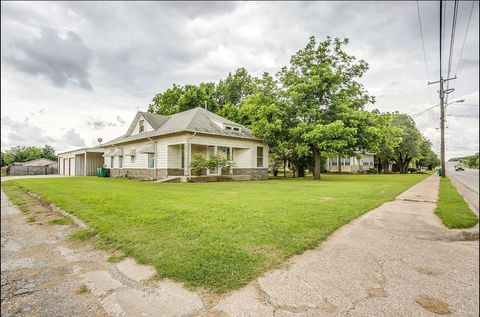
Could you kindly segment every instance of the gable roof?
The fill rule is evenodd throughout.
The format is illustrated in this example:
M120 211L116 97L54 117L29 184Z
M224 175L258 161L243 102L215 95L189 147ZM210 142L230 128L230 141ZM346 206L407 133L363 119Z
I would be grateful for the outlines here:
M169 134L179 132L194 132L217 135L223 136L261 140L260 138L255 137L251 131L243 126L200 107L199 107L168 116L159 115L146 112L138 112L126 134L103 144L104 146L133 141L151 137ZM130 135L140 116L145 118L154 130L133 135ZM235 132L223 128L224 125L228 125L241 128L241 132Z
M40 159L29 160L31 161L19 162L14 162L13 165L32 166L43 166L57 164L57 161L54 161L49 159L43 158L38 158Z

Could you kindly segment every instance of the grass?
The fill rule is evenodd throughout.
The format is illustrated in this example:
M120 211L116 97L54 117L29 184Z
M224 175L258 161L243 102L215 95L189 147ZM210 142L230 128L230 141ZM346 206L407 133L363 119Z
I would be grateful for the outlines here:
M68 225L73 223L73 222L70 217L69 217L63 216L65 217L61 217L53 219L47 222L50 224L55 225Z
M28 217L27 222L32 223L36 221L36 217L32 215Z
M89 293L90 291L86 285L84 284L80 285L80 286L77 291L78 294L82 294Z
M444 225L451 229L468 228L475 226L478 222L478 218L472 211L466 202L456 189L448 178L441 178L440 185L439 198L435 212L442 221Z
M243 286L266 271L275 268L288 258L315 247L340 227L366 212L393 198L414 184L424 179L426 175L411 174L407 175L325 175L320 182L309 179L280 179L252 182L230 182L195 184L156 183L117 179L87 178L25 179L7 181L3 186L7 194L17 191L20 187L40 194L47 203L54 203L61 208L75 214L89 225L90 229L73 232L72 238L82 240L95 239L97 245L120 251L123 255L135 258L138 262L155 266L159 278L169 278L182 282L191 287L203 287L220 293Z

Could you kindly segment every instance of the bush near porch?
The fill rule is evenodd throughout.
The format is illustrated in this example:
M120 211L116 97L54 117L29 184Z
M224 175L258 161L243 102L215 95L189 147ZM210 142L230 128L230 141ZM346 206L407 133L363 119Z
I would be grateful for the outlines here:
M223 292L243 286L266 271L274 268L290 257L315 247L340 227L353 219L387 201L427 176L411 174L407 175L322 175L322 181L313 181L309 179L280 179L260 181L193 184L162 184L127 180L84 177L49 179L26 179L5 182L3 187L7 194L15 196L21 188L37 193L45 200L75 214L91 226L88 237L94 236L98 245L118 250L142 263L154 265L160 278L170 278L184 283L188 286L207 288L217 292Z

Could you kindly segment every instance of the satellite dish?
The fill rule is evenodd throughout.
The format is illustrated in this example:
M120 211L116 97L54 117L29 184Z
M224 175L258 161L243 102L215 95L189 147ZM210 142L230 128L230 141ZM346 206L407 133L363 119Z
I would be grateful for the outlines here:
M104 140L101 138L99 138L96 140L100 143Z

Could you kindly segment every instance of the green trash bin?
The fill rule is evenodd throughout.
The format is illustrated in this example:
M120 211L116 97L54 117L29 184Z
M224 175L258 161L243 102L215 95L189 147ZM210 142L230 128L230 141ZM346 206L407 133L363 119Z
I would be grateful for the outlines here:
M100 177L108 177L109 175L109 169L102 167L101 168L97 168L97 176Z
M443 176L443 171L441 167L440 168L439 167L437 171L438 175L439 176Z

